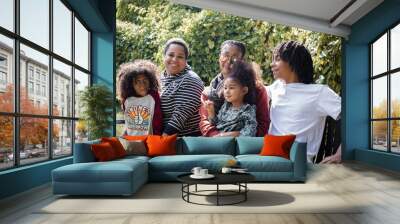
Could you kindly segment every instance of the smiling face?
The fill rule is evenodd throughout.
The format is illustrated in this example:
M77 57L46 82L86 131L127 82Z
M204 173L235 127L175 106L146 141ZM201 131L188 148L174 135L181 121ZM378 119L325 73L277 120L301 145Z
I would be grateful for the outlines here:
M225 78L230 72L232 67L232 63L236 60L240 60L244 57L243 56L239 48L234 45L232 45L226 44L221 50L219 59L219 63L220 71L223 75Z
M166 51L164 57L164 62L165 68L168 74L173 75L175 75L181 72L185 67L187 63L186 58L184 47L180 45L176 44L171 44Z
M275 56L271 64L271 69L273 73L274 79L281 79L288 83L295 78L297 78L296 74L292 71L292 69L288 63L280 58L279 56Z
M148 94L149 90L150 82L148 78L143 74L139 74L133 79L133 83L132 83L136 94L141 97L145 96Z
M228 77L224 82L224 97L226 101L231 103L234 105L242 104L244 100L245 95L248 93L248 87L242 85L236 80Z

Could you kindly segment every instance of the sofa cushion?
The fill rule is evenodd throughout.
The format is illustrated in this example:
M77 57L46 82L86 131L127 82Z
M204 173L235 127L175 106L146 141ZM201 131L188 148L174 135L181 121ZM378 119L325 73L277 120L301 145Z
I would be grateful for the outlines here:
M167 156L163 156L155 157L149 160L149 170L152 172L158 171L169 172L173 171L174 172L191 172L192 167L202 167L208 169L212 172L218 171L226 164L229 159L236 159L230 155L223 155L209 154L207 155L183 155Z
M260 153L260 155L265 156L279 156L288 159L290 159L289 155L290 153L290 149L296 137L295 135L285 135L279 136L269 135L265 135L264 138L264 144L262 149Z
M119 138L120 141L124 148L126 152L126 155L139 155L143 156L147 155L147 150L145 142L141 140L127 140L124 138Z
M91 149L97 161L101 161L100 162L113 160L117 158L118 158L115 151L110 143L106 142L104 142L97 144L93 144L91 145Z
M258 154L260 153L264 143L264 138L262 137L237 137L236 140L237 143L236 148L236 155L253 154Z
M181 149L181 153L187 155L212 154L219 154L234 155L235 151L235 139L232 137L182 137L180 144Z
M146 142L148 150L148 156L155 157L153 156L171 155L175 155L176 153L176 146L177 134L172 135L168 136L150 135L148 136Z
M241 168L247 168L249 172L292 172L293 170L293 163L289 160L282 157L272 156L249 155L239 155L235 157L238 161Z
M148 136L147 135L133 136L126 135L122 137L127 140L138 140L143 141L145 142Z
M126 152L123 146L117 137L104 137L100 139L103 142L107 142L111 144L114 150L115 154L118 157L116 158L121 158L126 156Z

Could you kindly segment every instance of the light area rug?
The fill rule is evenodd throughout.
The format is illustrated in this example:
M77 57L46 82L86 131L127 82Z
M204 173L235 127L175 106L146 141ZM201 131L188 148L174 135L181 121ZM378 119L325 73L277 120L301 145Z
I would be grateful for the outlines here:
M128 197L93 197L61 196L40 208L34 213L75 214L96 214L157 213L360 213L360 208L355 204L347 202L333 193L328 191L324 188L315 184L289 184L276 183L268 184L262 183L248 184L249 189L247 201L236 205L212 206L191 204L182 200L181 193L181 184L175 183L151 183L143 186L135 195ZM215 197L211 196L204 197L200 196L191 196L191 200L201 203L212 204L216 202ZM199 185L198 190L211 190L217 187L213 185ZM223 197L222 202L227 203L239 199L234 197ZM236 186L228 185L223 189L230 189Z

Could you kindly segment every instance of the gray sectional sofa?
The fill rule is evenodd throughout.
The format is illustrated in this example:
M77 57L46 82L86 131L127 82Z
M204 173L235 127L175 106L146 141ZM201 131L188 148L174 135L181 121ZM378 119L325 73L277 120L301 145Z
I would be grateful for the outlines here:
M258 155L263 145L263 137L223 137L219 138L199 137L179 137L176 145L177 155L151 157L143 156L128 156L124 158L105 162L96 162L89 145L100 142L96 141L75 144L74 163L52 170L52 185L54 194L83 195L132 195L142 186L149 181L155 182L168 181L176 181L176 177L181 174L190 172L193 167L199 166L208 169L212 172L219 172L222 167L226 165L228 160L233 159L237 161L241 168L246 168L260 182L304 182L306 178L306 143L293 142L290 153L290 159L273 156L262 156Z

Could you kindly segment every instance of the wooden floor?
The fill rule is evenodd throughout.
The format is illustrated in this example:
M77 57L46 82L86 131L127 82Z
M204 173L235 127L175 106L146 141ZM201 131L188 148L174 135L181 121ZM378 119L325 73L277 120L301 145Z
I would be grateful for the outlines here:
M338 165L319 165L311 167L308 176L308 183L317 183L350 203L353 201L362 202L367 205L363 208L361 213L353 214L235 214L115 214L37 214L32 212L39 207L54 200L49 184L2 201L0 201L0 223L10 224L15 223L39 224L62 223L82 223L87 224L91 223L118 224L127 224L131 223L144 224L208 224L215 224L226 223L230 224L277 223L302 223L306 224L319 223L359 223L400 224L400 174L391 172L357 163L347 163ZM314 203L322 203L317 201Z

